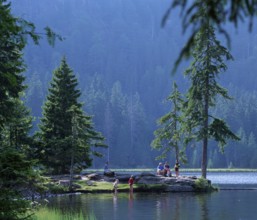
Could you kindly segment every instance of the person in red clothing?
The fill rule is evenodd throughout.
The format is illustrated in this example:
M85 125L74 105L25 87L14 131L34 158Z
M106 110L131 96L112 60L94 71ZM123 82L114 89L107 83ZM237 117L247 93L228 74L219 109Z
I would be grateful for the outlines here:
M134 179L132 174L128 181L130 188L130 192L133 192L133 189Z

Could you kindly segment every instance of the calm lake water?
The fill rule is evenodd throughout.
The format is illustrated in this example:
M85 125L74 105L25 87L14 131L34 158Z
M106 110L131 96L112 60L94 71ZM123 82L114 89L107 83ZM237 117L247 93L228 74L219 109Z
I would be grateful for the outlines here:
M208 194L202 193L137 193L131 194L127 193L109 194L90 194L68 195L50 198L49 208L58 208L65 212L82 212L86 219L90 216L100 220L148 220L181 220L230 220L252 220L257 219L257 173L208 173L208 178L215 184L222 187L220 191ZM192 173L188 174L184 173L181 175L192 175ZM193 175L199 176L201 174L195 173Z

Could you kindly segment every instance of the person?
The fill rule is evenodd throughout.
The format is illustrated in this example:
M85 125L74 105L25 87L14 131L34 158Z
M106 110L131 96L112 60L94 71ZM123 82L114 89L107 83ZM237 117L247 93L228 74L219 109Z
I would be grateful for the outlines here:
M164 175L164 168L162 163L160 162L158 166L157 167L157 175Z
M108 161L107 161L104 166L104 173L108 173L109 171L109 165Z
M115 180L113 184L113 189L115 194L117 194L118 185L119 181L120 180L116 179Z
M164 165L164 176L171 177L172 176L171 173L170 167L167 161L166 161Z
M128 181L130 188L130 192L133 192L133 190L134 178L132 174Z
M179 171L180 165L178 161L176 161L174 168L175 169L176 177L180 176L179 175Z

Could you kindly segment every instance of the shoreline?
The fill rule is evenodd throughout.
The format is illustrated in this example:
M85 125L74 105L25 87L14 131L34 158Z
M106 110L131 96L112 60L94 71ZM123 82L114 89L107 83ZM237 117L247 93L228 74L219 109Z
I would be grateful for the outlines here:
M174 176L170 177L166 177L154 174L150 172L142 172L142 173L134 175L134 182L133 191L136 192L205 192L218 190L211 183L211 181L207 179L199 178L195 176L182 176L176 177ZM76 180L74 180L72 186L72 190L67 192L95 193L113 192L113 182L117 179L119 180L118 191L123 192L129 192L129 186L128 181L131 175L122 173L115 173L111 176L101 173L88 173L77 176ZM60 176L57 178L52 176L52 181L59 184L59 186L67 187L71 184L68 178L64 176Z
M254 169L246 168L211 168L206 170L208 171L206 172L257 172L257 169L253 168ZM116 168L118 169L110 169L113 171L118 173L129 172L140 172L138 173L145 172L151 172L155 173L157 169L153 168L144 168L124 169L120 169ZM182 173L187 172L201 172L201 168L180 168L180 172ZM81 172L81 173L88 172L92 173L93 172L102 172L105 170L103 169L86 169ZM172 172L174 173L173 169Z

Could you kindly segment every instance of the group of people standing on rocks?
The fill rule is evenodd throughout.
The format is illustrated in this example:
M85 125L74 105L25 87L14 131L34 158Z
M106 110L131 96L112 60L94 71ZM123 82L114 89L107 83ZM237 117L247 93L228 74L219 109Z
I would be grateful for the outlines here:
M160 162L157 167L157 175L163 175L161 176L171 177L172 175L171 169L169 164L167 163L169 162L165 162L163 166L163 164L164 163ZM108 175L113 176L114 176L114 172L113 172L109 169L109 165L108 162L106 162L104 168L104 174L108 176ZM134 179L133 175L131 175L128 181L129 186L130 190L129 188L130 193L133 193L133 189ZM179 175L179 171L180 165L178 161L177 160L174 166L175 174L177 178ZM115 179L115 180L113 183L113 190L116 195L118 189L119 179Z
M163 166L163 164L164 163L160 162L157 167L157 175L162 175L167 177L171 177L172 175L171 169L169 164L167 163L169 162L165 162ZM177 178L179 175L179 171L180 165L178 161L177 160L174 166L175 174Z

